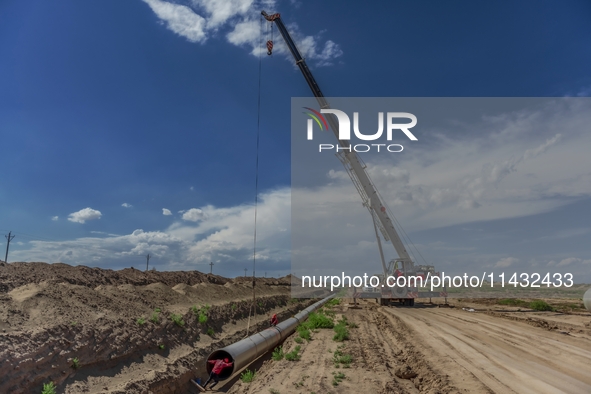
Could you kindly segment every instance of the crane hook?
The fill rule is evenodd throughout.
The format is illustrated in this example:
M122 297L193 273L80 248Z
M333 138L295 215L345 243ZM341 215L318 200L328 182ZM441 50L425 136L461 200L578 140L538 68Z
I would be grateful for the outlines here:
M273 41L269 40L268 40L266 44L267 46L267 53L268 55L272 55L273 43Z

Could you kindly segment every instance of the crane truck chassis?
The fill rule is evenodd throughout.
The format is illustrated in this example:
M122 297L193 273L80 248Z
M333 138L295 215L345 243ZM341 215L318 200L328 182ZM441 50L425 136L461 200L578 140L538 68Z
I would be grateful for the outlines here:
M381 305L388 305L396 301L408 306L414 306L414 298L448 297L445 287L440 291L421 292L419 288L406 286L385 286L385 278L403 275L407 278L413 276L422 276L426 280L440 274L430 265L415 265L396 230L388 212L387 205L382 201L376 188L365 169L365 165L351 146L348 140L340 138L338 118L333 114L327 113L326 118L338 142L336 157L340 160L361 197L363 204L368 210L372 218L382 265L381 286L376 289L365 289L359 292L352 288L350 296L361 298L376 298ZM321 110L327 110L331 108L329 104L285 26L279 13L269 15L264 10L260 14L269 22L275 23L294 59L317 101ZM393 245L398 257L386 264L379 234ZM273 42L268 40L267 44L268 54L272 54ZM430 286L431 282L424 285Z

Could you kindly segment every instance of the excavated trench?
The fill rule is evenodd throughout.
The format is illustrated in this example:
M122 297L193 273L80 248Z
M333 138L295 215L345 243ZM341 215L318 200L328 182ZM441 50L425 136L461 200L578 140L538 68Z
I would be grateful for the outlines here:
M0 370L0 392L13 393L41 392L43 384L53 380L60 393L100 392L105 393L188 393L191 385L189 379L198 376L205 376L204 359L213 350L235 342L246 335L245 322L248 318L252 302L246 300L211 306L207 314L207 323L199 323L199 316L191 311L181 316L185 324L181 327L173 322L171 312L163 311L159 314L158 323L147 321L141 325L134 321L119 319L115 320L99 319L92 325L61 324L27 333L7 333L3 335L4 349L0 350L0 357L3 361ZM285 319L310 304L310 300L293 302L288 295L276 295L256 298L258 321L250 324L250 334L268 326L267 315L272 310ZM159 355L163 363L144 376L138 376L133 370L142 369L145 358ZM71 368L75 357L79 368Z

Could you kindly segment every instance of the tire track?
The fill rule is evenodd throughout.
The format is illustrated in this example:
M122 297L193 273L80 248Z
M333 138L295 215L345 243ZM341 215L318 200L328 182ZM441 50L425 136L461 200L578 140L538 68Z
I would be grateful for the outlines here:
M462 368L464 374L454 371L454 381L463 380L468 372L480 382L481 389L502 393L510 392L529 393L552 393L556 392L583 393L591 393L591 380L589 364L591 357L591 347L588 342L578 338L570 338L557 333L534 328L524 323L500 321L490 316L477 313L468 315L464 312L455 310L442 310L422 308L395 308L385 310L387 314L408 328L414 343L419 344L424 351L437 358L446 355Z

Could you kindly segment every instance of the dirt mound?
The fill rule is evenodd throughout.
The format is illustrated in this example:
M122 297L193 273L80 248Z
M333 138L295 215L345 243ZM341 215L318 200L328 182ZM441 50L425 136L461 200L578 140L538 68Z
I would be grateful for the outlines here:
M17 287L33 283L38 284L45 281L49 281L58 283L62 282L94 288L100 285L110 285L115 286L127 284L141 286L159 282L171 287L181 283L192 285L205 282L224 285L228 279L215 275L202 273L198 271L142 271L132 268L116 271L108 269L94 268L81 265L75 266L60 263L50 264L39 262L26 263L19 262L3 265L0 270L0 293L6 293Z
M266 324L270 313L295 313L301 305L290 302L289 278L256 278L256 300L253 305L252 277L236 280L194 271L184 272L163 272L126 269L118 271L61 264L31 263L10 263L0 268L0 392L40 392L41 383L56 382L61 392L79 392L110 387L109 392L121 392L115 386L123 387L122 392L146 393L146 385L134 391L129 384L140 371L163 370L190 354L197 358L217 340L225 341L250 324ZM175 368L156 379L144 377L153 392L174 392L166 389L154 389L164 379L179 380ZM185 376L184 384L188 384L190 373ZM176 392L187 392L178 387Z

